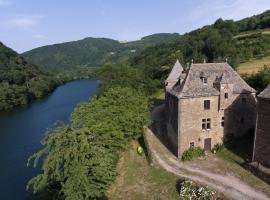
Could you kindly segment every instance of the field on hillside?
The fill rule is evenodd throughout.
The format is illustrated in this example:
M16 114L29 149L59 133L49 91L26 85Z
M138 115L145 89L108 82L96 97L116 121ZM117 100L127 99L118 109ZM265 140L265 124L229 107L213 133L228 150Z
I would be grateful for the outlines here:
M179 199L179 195L177 192L177 186L178 178L171 174L160 168L149 165L147 159L137 154L136 149L139 144L137 141L131 142L131 147L126 150L121 156L120 160L118 164L118 176L115 183L111 186L107 194L108 199L128 199L132 200L151 199Z
M256 73L262 68L263 68L264 65L270 65L270 56L266 56L268 57L264 57L260 59L255 59L251 61L243 63L240 64L238 68L238 72L241 74L252 74Z

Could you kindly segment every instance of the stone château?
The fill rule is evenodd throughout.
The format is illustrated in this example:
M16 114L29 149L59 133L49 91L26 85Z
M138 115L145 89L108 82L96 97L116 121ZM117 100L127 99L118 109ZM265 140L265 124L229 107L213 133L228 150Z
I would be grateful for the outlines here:
M254 130L256 118L256 91L247 84L232 68L228 63L207 63L191 64L185 71L178 60L171 71L165 82L166 114L166 122L169 146L171 147L171 150L176 156L181 157L182 153L190 147L200 147L206 150L211 150L215 144L222 143L225 135L230 134L236 137L240 137L250 131Z
M270 84L267 88L258 95L258 108L257 123L255 132L254 143L253 160L258 162L266 167L270 168Z

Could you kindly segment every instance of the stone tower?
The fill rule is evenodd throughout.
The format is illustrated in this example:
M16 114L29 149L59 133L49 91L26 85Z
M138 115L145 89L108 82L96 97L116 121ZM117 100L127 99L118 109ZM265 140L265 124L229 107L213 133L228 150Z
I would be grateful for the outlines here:
M270 84L265 90L258 95L258 106L257 121L254 140L253 160L256 161L260 163L266 167L270 168Z

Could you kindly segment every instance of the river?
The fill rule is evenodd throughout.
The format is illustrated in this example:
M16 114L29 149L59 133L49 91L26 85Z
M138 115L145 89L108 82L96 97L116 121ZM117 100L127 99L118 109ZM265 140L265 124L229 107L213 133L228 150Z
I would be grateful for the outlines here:
M41 146L40 141L43 137L45 130L55 122L59 120L68 123L69 121L69 116L78 103L89 100L96 93L97 81L93 80L77 80L58 87L51 95L44 99L36 101L28 106L22 108L18 108L10 112L0 113L0 200L15 200L30 199L30 193L26 191L26 185L30 178L37 174L38 170L26 166L28 157L38 150Z

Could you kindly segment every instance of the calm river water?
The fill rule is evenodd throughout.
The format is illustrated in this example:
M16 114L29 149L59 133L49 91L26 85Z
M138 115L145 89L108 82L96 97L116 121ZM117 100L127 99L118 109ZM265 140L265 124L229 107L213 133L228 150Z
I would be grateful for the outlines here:
M39 171L31 167L29 168L26 166L28 157L38 150L41 146L39 142L42 138L45 130L55 122L59 120L65 122L69 122L69 116L70 114L78 103L89 100L96 92L98 82L94 80L82 80L78 81L74 81L58 87L50 96L42 100L37 101L26 107L13 110L9 112L0 113L0 200L15 200L30 199L30 194L26 190L27 181Z

